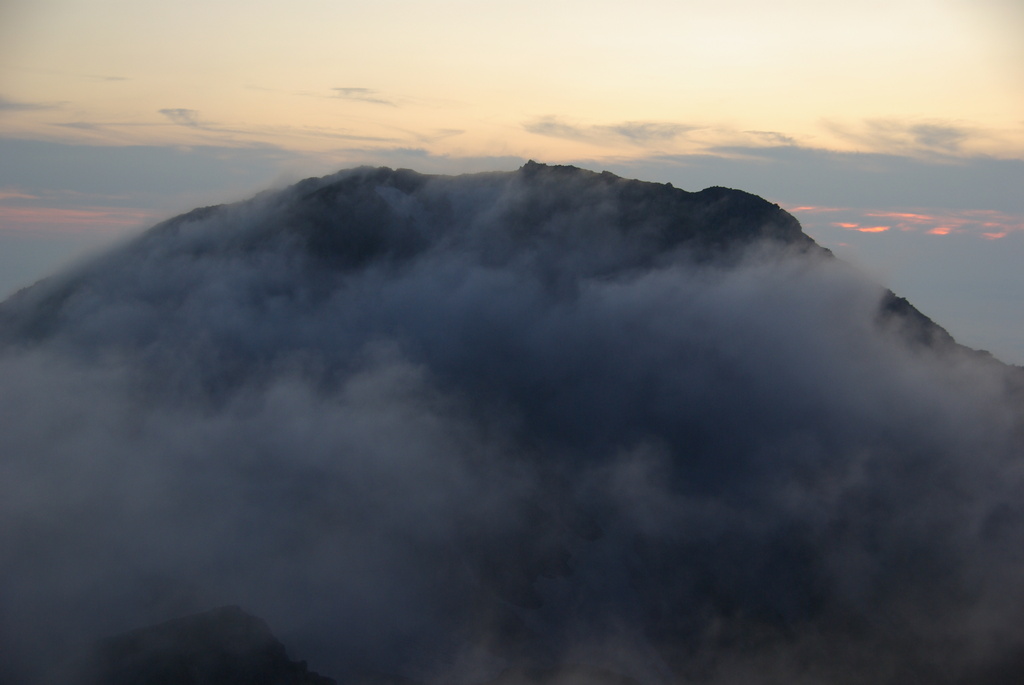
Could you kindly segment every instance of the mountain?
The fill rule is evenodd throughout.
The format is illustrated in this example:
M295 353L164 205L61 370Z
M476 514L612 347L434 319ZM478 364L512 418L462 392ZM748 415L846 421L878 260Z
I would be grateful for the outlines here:
M158 225L118 255L137 254L140 259L256 255L277 250L292 252L308 272L288 286L316 289L318 279L328 280L364 267L413 263L439 248L465 248L485 263L504 264L524 258L535 259L542 278L555 282L653 269L682 252L695 261L723 260L752 245L770 243L816 254L829 254L802 231L797 220L781 208L743 191L713 187L694 194L663 184L622 179L608 172L597 174L573 167L543 165L530 161L514 174L480 174L453 178L423 175L410 170L363 168L323 178L308 179L283 192L261 196L243 204L199 208ZM81 290L109 287L102 260L58 284L51 281L18 293L0 312L8 334L36 339L52 333L64 306L72 309ZM953 338L903 299L887 293L879 314L895 314L930 344L951 343ZM201 233L194 228L222 221L234 224L247 220L243 229ZM138 300L147 296L141 288L125 293Z
M705 259L764 239L809 250L818 248L790 214L758 197L739 191L715 187L694 194L666 185L621 179L607 172L599 175L572 167L547 166L531 162L513 174L480 174L453 178L423 175L409 170L358 169L323 178L308 179L280 193L265 194L243 204L199 208L161 224L117 254L127 259L130 252L140 260L240 256L285 250L303 261L302 285L316 289L318 280L329 280L361 268L412 264L440 247L460 248L474 254L485 263L497 265L534 257L545 278L566 280L650 268L681 249ZM44 338L58 322L51 319L86 289L112 287L102 259L59 284L48 282L17 294L4 308L6 328ZM223 223L235 229L202 232L203 226ZM123 294L140 299L150 294L140 288Z
M170 219L105 255L25 289L0 305L0 682L70 682L97 640L225 605L243 606L275 627L281 643L255 631L341 683L729 683L733 682L1002 684L1021 680L1024 606L1024 383L1019 370L961 346L922 312L817 246L786 211L749 193L717 187L695 192L578 169L529 163L515 172L448 177L362 167Z
M309 672L304 662L294 662L289 659L284 647L271 633L265 622L236 607L229 606L175 619L152 627L140 629L104 640L97 650L89 680L97 685L175 685L336 685L334 681Z

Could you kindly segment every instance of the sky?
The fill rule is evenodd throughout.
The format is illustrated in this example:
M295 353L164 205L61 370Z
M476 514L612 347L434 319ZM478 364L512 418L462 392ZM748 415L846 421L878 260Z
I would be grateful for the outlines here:
M1024 5L1017 0L867 0L858 4L831 0L579 2L490 3L389 0L367 3L310 0L298 6L270 0L156 3L121 0L4 0L0 5L0 297L61 267L191 207L240 200L261 190L363 163L446 173L515 169L527 160L572 164L695 190L718 184L756 193L792 211L811 236L915 304L965 344L989 350L1005 361L1024 365L1024 269Z

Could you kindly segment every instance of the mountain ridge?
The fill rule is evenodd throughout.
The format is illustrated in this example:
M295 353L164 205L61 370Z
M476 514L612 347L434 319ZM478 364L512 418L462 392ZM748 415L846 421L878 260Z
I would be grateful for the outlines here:
M776 204L744 191L714 186L693 193L666 184L624 179L609 172L592 172L568 165L546 165L530 160L515 172L485 172L451 177L385 167L358 167L323 177L306 178L281 191L266 191L242 202L197 208L158 223L130 243L124 250L143 249L147 243L163 240L190 225L213 220L225 212L242 211L264 200L290 193L295 210L285 213L280 224L225 240L219 249L250 251L285 235L302 244L308 254L334 268L350 268L388 253L395 258L408 257L425 248L423 237L394 215L394 210L380 194L382 189L395 189L409 197L432 183L484 182L505 179L522 182L525 208L505 223L524 225L542 224L561 213L577 213L588 206L587 192L611 195L617 209L608 213L616 230L625 234L637 226L648 225L646 258L640 266L649 266L657 255L683 245L701 259L727 258L729 252L766 240L825 255L832 255L803 232L797 219ZM911 329L909 336L926 345L954 345L953 336L904 299L887 290L880 303L879 321L895 316ZM434 203L432 222L459 222L449 205ZM74 289L73 277L62 287L58 287L46 298L52 308ZM40 284L26 287L8 298L9 303L31 298L31 291L46 288ZM343 207L310 207L357 194ZM535 191L552 183L561 189L557 195ZM3 312L12 308L0 302L0 321L17 319ZM348 226L334 223L336 215L349 216Z
M531 164L518 171L449 177L383 168L354 169L171 219L91 262L24 290L0 306L0 550L0 681L40 684L60 651L215 606L240 605L275 626L294 653L344 683L377 672L396 682L477 683L518 679L562 685L585 678L649 684L759 682L895 685L911 673L938 685L1016 683L1024 597L1018 550L1024 547L1024 385L1010 367L963 348L912 306L814 244L785 210L745 192L719 188L695 192L572 168Z

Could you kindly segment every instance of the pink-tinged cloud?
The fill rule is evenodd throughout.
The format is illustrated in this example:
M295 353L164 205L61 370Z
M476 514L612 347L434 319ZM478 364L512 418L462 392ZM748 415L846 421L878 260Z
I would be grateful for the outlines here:
M126 229L138 227L154 220L154 215L150 212L140 209L113 207L85 207L72 209L14 206L0 206L0 231L60 232L123 233Z
M886 218L899 219L912 222L921 223L934 221L936 217L932 215L906 212L878 211L865 212L867 216Z
M875 226L862 226L858 223L844 222L832 222L833 226L865 233L878 233L890 230L890 226L881 225Z
M865 212L865 215L874 218L880 218L894 220L897 228L902 231L913 231L931 226L937 223L949 223L950 217L941 217L934 215L914 212L880 211Z
M816 206L797 206L787 208L787 211L792 212L815 213L846 211L849 211L844 208L839 208Z
M11 199L22 200L35 200L39 199L38 196L31 195L17 190L0 190L0 202Z
M971 235L990 240L1000 238L1015 232L1024 233L1024 216L1010 214L993 210L944 210L932 211L915 209L881 210L867 210L852 208L834 208L814 206L793 207L788 211L813 215L828 212L843 212L842 220L829 222L828 226L868 233L878 233L890 230L938 235L958 234ZM808 223L813 223L813 219L807 218ZM885 220L884 228L879 219Z

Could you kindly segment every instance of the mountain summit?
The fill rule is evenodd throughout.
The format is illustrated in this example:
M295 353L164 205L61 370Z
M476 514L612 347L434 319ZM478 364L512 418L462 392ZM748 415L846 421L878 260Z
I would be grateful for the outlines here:
M102 640L87 671L88 685L336 685L335 681L310 672L304 663L291 661L281 643L273 636L265 623L236 607L228 606L168 621L156 626L140 629Z
M746 682L995 685L1021 682L1024 522L1024 390L1018 371L962 347L916 309L817 246L786 211L752 194L720 187L694 192L579 169L530 163L515 172L448 177L362 167L170 219L105 255L25 289L0 306L0 682L74 682L75 657L108 635L166 637L169 618L192 615L204 627L209 607L239 605L268 621L295 657L341 682L483 683L612 681L645 684ZM256 626L256 620L233 614L229 625Z
M747 249L768 246L816 255L829 254L802 231L796 219L776 205L743 191L714 187L693 193L662 184L623 179L608 172L596 173L569 166L549 166L530 161L516 172L478 174L453 177L424 175L407 169L358 168L322 178L311 178L277 193L265 193L247 202L196 209L160 224L124 248L73 273L62 275L19 293L0 309L1 334L46 337L86 299L101 291L142 304L149 298L188 298L189 284L181 280L177 292L151 290L149 267L155 260L184 260L191 265L221 258L234 262L244 255L289 255L293 272L280 287L291 294L322 292L352 270L419 263L455 249L491 266L526 265L549 286L572 286L582 279L619 277L661 267L681 257L697 263L722 262L741 257ZM952 344L952 338L903 299L886 292L881 299L880 317L897 318L912 336L929 343ZM123 269L107 268L117 259L125 260Z
M694 194L667 185L623 179L607 172L599 174L568 166L547 166L531 161L516 172L480 174L455 177L431 176L404 169L358 168L323 178L308 179L277 193L266 193L245 203L199 208L158 225L119 253L143 263L155 259L201 259L286 251L302 262L306 280L330 278L362 267L397 266L448 249L461 249L494 266L529 259L551 279L565 281L650 268L681 252L706 260L765 240L809 250L817 248L792 216L775 205L746 192L715 187ZM4 309L10 325L19 325L11 313L24 300L28 328L41 334L47 330L42 317L74 304L76 289L104 288L109 278L125 275L107 271L108 256L57 285L51 282L17 295ZM144 286L122 291L125 297L144 298L148 294ZM216 224L219 230L202 230Z

